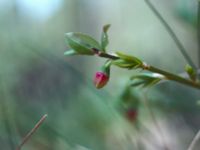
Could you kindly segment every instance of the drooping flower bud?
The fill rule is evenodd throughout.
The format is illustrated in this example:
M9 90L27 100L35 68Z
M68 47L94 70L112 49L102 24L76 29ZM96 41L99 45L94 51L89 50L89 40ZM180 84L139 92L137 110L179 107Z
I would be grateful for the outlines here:
M132 122L136 121L137 117L138 114L137 109L133 108L129 108L126 112L126 114L125 114L127 119L131 122Z
M95 83L96 88L100 89L100 88L104 87L107 83L109 79L109 77L106 73L102 72L96 72L94 80L94 85Z
M121 95L119 101L120 99L120 108L123 115L129 122L133 123L137 122L139 106L140 104L140 98L138 94L138 89L134 89L130 86L129 82L126 87L124 89Z
M110 67L111 61L109 60L107 61L106 62L103 66L102 69L102 71L100 71L96 72L94 79L94 85L97 86L95 87L99 89L105 86L109 80L110 72Z

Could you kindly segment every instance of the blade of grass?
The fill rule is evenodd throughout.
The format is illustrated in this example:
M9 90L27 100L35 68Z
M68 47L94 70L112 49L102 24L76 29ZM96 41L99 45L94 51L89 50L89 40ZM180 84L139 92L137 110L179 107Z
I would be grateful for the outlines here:
M194 148L200 138L200 130L199 130L193 139L191 143L188 148L188 150L194 150Z
M144 0L145 2L157 17L163 25L169 34L176 44L181 53L190 66L191 66L196 69L197 69L196 65L193 62L189 55L188 55L186 50L176 35L170 26L162 16L159 12L149 0Z
M198 1L198 11L197 18L198 16L197 21L197 32L198 42L197 40L198 44L198 66L200 69L200 1Z
M22 147L31 137L42 124L45 120L47 118L47 114L43 115L42 117L35 125L28 133L23 139L21 143L19 145L16 150L21 150Z

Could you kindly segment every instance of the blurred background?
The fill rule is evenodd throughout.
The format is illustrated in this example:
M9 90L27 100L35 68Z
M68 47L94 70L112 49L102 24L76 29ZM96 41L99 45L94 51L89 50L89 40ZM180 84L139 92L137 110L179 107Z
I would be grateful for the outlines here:
M137 122L130 121L124 114L124 109L120 102L120 97L129 78L134 72L113 67L111 71L111 78L107 86L101 90L96 90L92 82L95 72L99 70L105 60L95 57L82 56L66 57L62 54L68 49L64 36L65 32L82 32L91 35L99 41L103 24L111 24L109 35L110 43L108 47L110 52L121 51L138 57L148 63L160 68L176 73L184 72L184 67L187 63L184 59L174 42L160 22L143 0L103 0L99 1L89 0L0 0L0 145L2 150L14 150L24 137L44 114L48 114L48 118L41 127L24 146L23 150L134 150L161 150L167 147L172 150L180 150L187 149L193 137L200 128L200 107L198 103L200 99L200 91L172 82L166 82L153 87L146 92L136 89L132 91L132 100L138 100L137 111ZM171 26L196 65L198 61L197 48L197 0L151 0L155 6ZM144 101L148 101L151 111L146 106ZM154 114L153 119L150 112Z

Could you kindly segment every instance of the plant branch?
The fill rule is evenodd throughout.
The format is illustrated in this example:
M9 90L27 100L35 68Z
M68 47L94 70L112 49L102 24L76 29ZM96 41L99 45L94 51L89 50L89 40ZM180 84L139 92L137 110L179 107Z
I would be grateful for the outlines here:
M170 26L165 20L159 12L149 0L144 0L149 7L157 17L166 29L169 34L172 38L176 44L184 58L186 59L190 66L191 66L196 69L197 69L196 65L193 62L189 55L188 55L186 50L176 35Z
M28 133L23 139L19 146L18 146L16 150L21 150L22 147L31 137L41 125L45 120L47 118L47 114L43 115L42 117L35 125Z
M188 150L193 150L194 148L194 147L200 138L200 130L199 130L193 139L191 143L188 148Z
M187 79L175 74L165 71L150 65L148 65L145 63L144 63L139 67L145 70L147 70L151 72L158 73L162 75L164 75L167 80L171 80L179 83L187 85L191 87L193 87L199 89L200 89L200 84L197 82L195 82L191 80ZM121 59L117 56L106 53L102 52L103 51L99 51L95 53L97 56L110 59L114 60L119 59Z
M112 55L101 51L95 48L92 48L92 49L97 56L110 59L115 60L120 58L117 56Z
M148 66L146 70L148 70L152 72L158 73L163 75L167 78L166 79L181 83L186 85L200 89L200 84L191 80L189 80L187 79L172 73L162 70L152 66Z

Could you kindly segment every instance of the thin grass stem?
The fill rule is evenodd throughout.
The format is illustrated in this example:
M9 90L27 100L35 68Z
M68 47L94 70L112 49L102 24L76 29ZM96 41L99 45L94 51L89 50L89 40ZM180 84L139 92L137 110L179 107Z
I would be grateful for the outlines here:
M45 120L47 118L47 114L43 115L42 117L35 125L27 134L22 140L22 141L16 149L17 150L21 150L21 149L23 146L32 136L42 124Z
M193 139L191 143L188 148L188 150L193 150L195 146L200 139L200 130L199 130Z
M167 22L162 16L159 12L149 0L144 0L145 2L157 17L163 25L169 34L176 44L181 53L190 66L191 66L196 69L197 69L196 65L195 65L190 57L187 52L183 45L178 38L173 30Z

